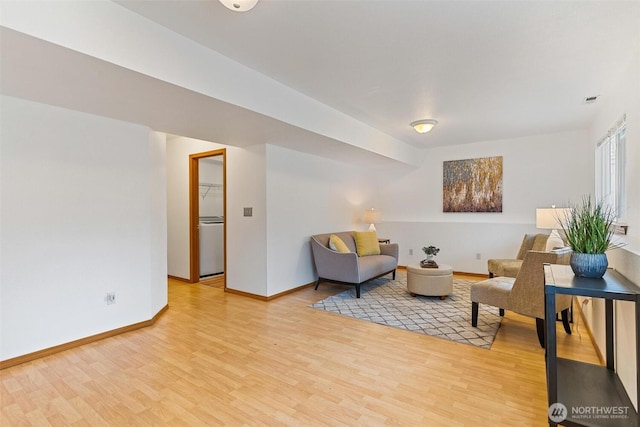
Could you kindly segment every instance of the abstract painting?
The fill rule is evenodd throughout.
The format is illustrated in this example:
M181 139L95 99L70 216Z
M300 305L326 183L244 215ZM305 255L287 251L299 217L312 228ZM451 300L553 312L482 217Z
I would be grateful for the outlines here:
M502 190L503 160L502 156L449 161L443 161L443 212L502 212Z

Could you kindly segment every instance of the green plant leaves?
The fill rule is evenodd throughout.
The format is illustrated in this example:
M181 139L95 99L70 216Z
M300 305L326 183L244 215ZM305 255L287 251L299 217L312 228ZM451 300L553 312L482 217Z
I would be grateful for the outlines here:
M574 252L593 254L605 253L605 251L620 246L612 243L613 229L613 225L615 218L615 213L613 209L601 202L593 203L590 196L584 196L581 204L571 206L571 213L567 215L564 219L558 218L566 237L567 241L572 248Z

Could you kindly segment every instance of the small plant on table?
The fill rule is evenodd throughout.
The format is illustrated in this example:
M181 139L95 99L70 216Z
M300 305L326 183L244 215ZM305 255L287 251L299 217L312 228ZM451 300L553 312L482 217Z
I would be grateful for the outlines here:
M422 268L438 268L438 266L434 259L434 257L439 253L440 249L432 245L421 248L428 257L420 262Z

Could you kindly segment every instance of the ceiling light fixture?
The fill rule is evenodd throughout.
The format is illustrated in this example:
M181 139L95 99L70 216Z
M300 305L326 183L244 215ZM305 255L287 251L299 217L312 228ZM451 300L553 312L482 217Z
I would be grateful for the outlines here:
M257 4L258 0L219 0L224 6L233 11L238 12L245 12L250 10Z
M438 123L438 121L433 119L426 119L424 120L420 120L412 122L411 125L415 130L417 132L423 134L428 132L432 130L434 126Z

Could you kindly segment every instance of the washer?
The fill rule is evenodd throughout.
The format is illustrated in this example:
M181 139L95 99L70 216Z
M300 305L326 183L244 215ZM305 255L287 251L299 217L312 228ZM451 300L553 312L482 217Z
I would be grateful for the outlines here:
M204 217L200 219L199 226L200 254L200 276L202 277L224 273L224 225L222 217Z

